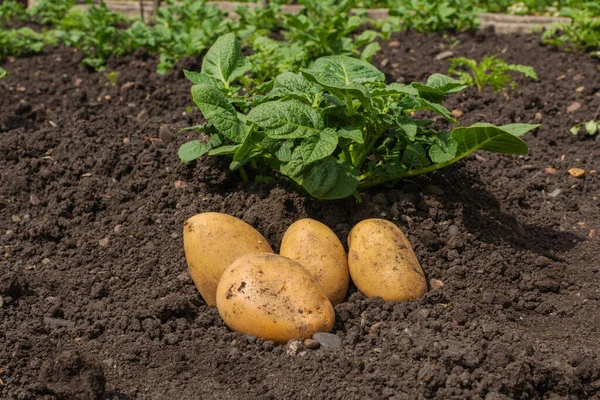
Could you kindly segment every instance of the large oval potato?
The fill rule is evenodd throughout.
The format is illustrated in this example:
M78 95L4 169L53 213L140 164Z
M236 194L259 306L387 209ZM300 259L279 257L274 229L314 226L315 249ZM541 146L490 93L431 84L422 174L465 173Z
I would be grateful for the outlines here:
M334 310L325 293L314 277L298 263L285 257L267 253L254 253L240 257L225 270L217 288L217 308L224 321L232 330L262 338L278 343L285 343L291 339L303 339L311 337L315 332L329 332L333 327L335 319Z
M198 214L185 221L183 235L185 255L192 278L205 301L210 305L216 305L216 292L218 283L224 270L237 258L248 253L274 253L264 237L250 225L243 221L230 215L212 212Z
M343 246L335 233L323 223L307 218L294 222L285 233L281 242L280 255L287 257L298 262L314 276L324 290L333 305L341 303L345 298L349 283L349 275L347 255Z
M348 238L349 253L348 260L350 274L355 285L365 296L372 297L378 296L386 300L412 300L420 298L427 290L425 275L407 238L395 224L382 219L368 219L362 221L352 228Z

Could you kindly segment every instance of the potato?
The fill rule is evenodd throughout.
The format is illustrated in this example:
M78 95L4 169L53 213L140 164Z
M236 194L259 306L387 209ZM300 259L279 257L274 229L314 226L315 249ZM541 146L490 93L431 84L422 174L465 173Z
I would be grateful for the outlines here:
M350 274L355 285L365 296L372 297L378 296L386 300L412 300L420 298L427 290L425 275L407 238L395 224L382 219L368 219L362 221L352 228L348 238L349 253L348 260Z
M217 288L217 308L222 318L232 330L262 338L281 344L293 339L303 339L311 337L315 332L329 332L333 327L335 319L334 310L325 293L314 277L298 263L283 256L265 253L253 253L240 257L225 270Z
M274 253L264 237L250 225L243 221L230 215L212 212L197 214L185 222L183 236L185 254L192 279L207 304L216 305L216 292L218 283L224 270L237 258L248 253Z
M309 218L299 220L292 224L285 233L281 243L280 254L298 262L314 276L324 290L333 305L341 303L345 298L349 282L349 275L347 257L344 247L334 232L321 222Z

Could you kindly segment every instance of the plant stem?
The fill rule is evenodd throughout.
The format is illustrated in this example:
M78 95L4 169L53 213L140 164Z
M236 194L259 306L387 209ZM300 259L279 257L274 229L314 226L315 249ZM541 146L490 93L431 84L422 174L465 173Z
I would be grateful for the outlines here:
M244 183L248 182L248 177L246 172L243 166L239 168L240 174L242 179Z
M340 141L339 144L342 150L344 157L346 161L350 161L354 166L354 160L353 160L347 144Z
M402 172L395 174L384 176L377 179L360 183L358 189L359 190L367 189L373 187L378 186L391 181L395 181L403 178L415 176L423 174L434 171L438 169L443 168L449 165L454 163L464 157L463 155L462 157L458 157L443 163L434 164L428 167L419 169Z

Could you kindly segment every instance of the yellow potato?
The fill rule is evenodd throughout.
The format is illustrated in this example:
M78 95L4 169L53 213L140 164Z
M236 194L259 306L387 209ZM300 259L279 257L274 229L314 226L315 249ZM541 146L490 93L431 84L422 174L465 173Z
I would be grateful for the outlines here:
M345 298L349 282L349 275L347 257L344 247L334 232L321 222L309 218L299 220L292 224L285 233L281 243L280 254L298 262L314 276L324 290L333 305L341 303Z
M192 279L207 304L216 305L216 292L218 283L224 270L237 258L248 253L274 253L264 237L250 225L243 221L230 215L212 212L197 214L185 222L183 236L185 254Z
M229 266L223 274L217 289L217 308L222 318L232 330L284 344L291 339L301 339L310 338L315 332L329 332L333 327L335 319L334 310L325 293L313 276L298 263L283 256L265 253L254 253L240 257Z
M427 290L425 275L407 238L396 225L388 221L380 219L368 219L360 222L351 230L348 239L349 253L348 258L349 270L353 281L362 294L369 297L379 296L386 300L412 300L420 298Z

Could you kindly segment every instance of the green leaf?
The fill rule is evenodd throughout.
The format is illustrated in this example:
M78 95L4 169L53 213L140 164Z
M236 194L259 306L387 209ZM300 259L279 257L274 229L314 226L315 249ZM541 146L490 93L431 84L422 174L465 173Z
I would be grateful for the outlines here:
M308 72L316 78L317 82L325 86L341 88L350 85L371 82L381 82L385 81L385 75L368 62L358 59L346 56L337 55L333 56L322 57L316 60L312 68Z
M361 59L366 61L370 61L375 54L380 50L381 50L381 47L378 42L373 42L366 45L361 53Z
M357 128L355 129L342 128L337 131L337 133L338 137L351 140L359 144L363 144L364 142L362 130Z
M235 153L241 145L239 144L235 144L237 145L228 145L222 146L212 149L208 152L208 155L213 156L227 155L231 155L235 154Z
M287 96L305 101L312 102L315 94L319 92L319 88L305 78L300 74L290 72L286 72L277 76L274 81L273 88L268 95L271 96L281 96L279 97Z
M570 130L570 133L574 135L577 135L580 129L581 125L582 124L578 124L573 126L572 126Z
M313 71L301 70L302 74L309 80L319 84L327 89L342 99L346 98L349 95L358 99L368 110L372 110L372 100L367 88L361 85L357 84L331 85L327 83L327 80L323 81L316 75L313 74Z
M3 78L8 75L7 71L2 68L0 68L0 78Z
M181 145L178 151L178 156L182 162L186 163L195 160L208 153L210 149L208 145L203 143L198 140L194 140Z
M440 89L421 84L422 83L414 82L410 85L418 90L420 96L424 99L432 103L438 104L442 102L444 97L444 92Z
M526 144L519 138L499 127L480 124L476 124L470 127L461 127L453 130L451 136L458 143L456 155L456 160L460 159L473 152L478 150L482 150L505 154L527 154L528 148Z
M354 193L358 186L359 180L358 171L350 164L330 157L311 166L309 170L304 175L302 181L303 187L315 198L327 200L339 199L347 197Z
M331 155L337 147L338 141L337 133L332 129L328 128L316 135L310 137L302 141L301 146L302 157L305 165L308 165L325 158Z
M399 95L418 96L420 92L415 88L409 85L402 84L398 83L393 83L386 86L388 87L376 89L371 90L371 96L374 97L395 95Z
M451 132L447 131L442 131L435 137L435 141L432 145L429 150L429 156L433 163L442 163L447 162L453 159L456 155L458 144L455 140L450 137Z
M215 126L218 131L234 143L241 143L245 135L245 131L243 123L239 118L234 108L229 102L227 98L215 87L204 85L194 85L191 90L193 102L197 105L206 119Z
M204 58L202 64L201 72L216 78L221 81L227 89L231 82L251 69L251 64L243 57L240 45L235 38L234 33L228 33L218 38L211 48L209 49Z
M272 154L276 157L278 161L285 163L290 161L292 158L292 150L294 145L293 141L289 140L278 140L267 137L262 140L261 144L266 151Z
M249 121L253 122L261 128L268 137L279 139L287 139L306 138L319 133L324 128L324 123L320 114L315 110L309 106L297 100L291 100L287 101L273 101L264 103L259 105L250 111L247 117Z
M589 120L591 121L586 122L584 126L585 126L586 132L590 135L594 135L598 132L599 128L599 123L593 120Z
M281 173L289 177L302 186L302 171L304 167L304 163L299 145L294 150L289 161L281 165L280 170Z
M233 159L235 161L240 161L247 157L248 153L252 150L254 142L253 141L253 131L249 130L246 134L243 141L235 153Z
M183 71L186 78L194 84L197 85L202 85L215 86L224 87L221 81L212 76L204 73L191 71L183 69Z
M515 136L519 137L532 130L535 129L541 125L537 124L532 124L518 123L514 123L516 124L511 124L500 126L500 130L501 129Z
M507 65L508 70L519 72L528 77L535 80L538 80L538 76L533 67L529 66L514 64L510 65Z
M426 155L426 151L422 145L418 143L410 143L404 151L403 158L404 163L411 169L421 168L426 166L430 164L430 162Z
M398 126L405 132L410 141L414 141L416 137L418 130L418 125L414 119L406 116L403 116L395 119Z
M431 102L425 99L420 99L422 108L432 111L444 117L448 121L454 124L458 125L458 123L453 117L452 113L442 105L437 103Z
M468 84L459 80L456 80L445 75L437 73L430 75L427 81L426 85L440 90L445 94L451 94L462 90L468 87Z

